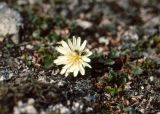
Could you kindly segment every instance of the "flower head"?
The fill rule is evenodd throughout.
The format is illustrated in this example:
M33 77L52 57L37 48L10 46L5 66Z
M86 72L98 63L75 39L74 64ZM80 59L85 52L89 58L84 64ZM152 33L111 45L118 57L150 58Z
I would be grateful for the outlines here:
M60 73L61 74L65 74L65 76L68 76L69 73L74 73L72 74L76 77L78 74L79 71L83 76L85 73L85 69L83 68L87 67L91 68L92 67L88 64L91 60L90 61L89 57L92 53L92 52L88 50L90 49L86 49L86 45L87 41L85 40L81 45L81 39L80 37L76 38L77 37L73 36L73 40L71 41L69 38L68 42L62 41L60 42L61 46L57 47L56 50L60 53L62 54L53 62L57 65L64 65Z

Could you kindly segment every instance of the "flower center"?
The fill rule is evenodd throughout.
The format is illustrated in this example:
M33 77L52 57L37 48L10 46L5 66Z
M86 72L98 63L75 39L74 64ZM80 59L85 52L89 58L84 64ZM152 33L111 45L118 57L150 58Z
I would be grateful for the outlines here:
M71 53L69 56L69 62L73 64L79 64L81 61L81 55L77 53Z

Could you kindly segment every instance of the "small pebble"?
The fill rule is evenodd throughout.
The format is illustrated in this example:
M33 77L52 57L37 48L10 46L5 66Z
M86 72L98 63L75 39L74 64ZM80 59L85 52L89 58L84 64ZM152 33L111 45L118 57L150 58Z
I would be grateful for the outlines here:
M91 22L83 20L77 19L79 20L76 20L77 25L78 25L83 28L86 29L91 28L93 24Z
M64 83L61 79L58 83L58 86L63 86L64 84Z
M141 86L142 91L144 88L144 86Z
M93 108L89 107L86 109L86 113L87 112L93 111Z
M32 48L33 50L33 46L28 44L27 46L26 44L26 48L31 50Z
M151 81L155 80L154 79L153 75L152 77L151 75L149 79L151 80L149 81Z
M33 98L31 98L28 100L28 104L32 105L33 103L34 105L34 101L35 102Z
M103 44L108 45L109 43L109 39L108 39L105 37L100 37L99 39L99 43L105 43Z
M136 95L138 95L138 92L133 93Z
M24 46L22 46L19 48L23 51L24 50Z

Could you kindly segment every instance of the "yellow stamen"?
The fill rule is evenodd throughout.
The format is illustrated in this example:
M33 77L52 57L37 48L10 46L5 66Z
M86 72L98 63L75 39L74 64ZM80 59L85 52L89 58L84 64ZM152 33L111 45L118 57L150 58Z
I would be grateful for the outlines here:
M74 64L79 64L80 63L82 59L81 55L80 55L77 53L71 53L69 56L69 63Z

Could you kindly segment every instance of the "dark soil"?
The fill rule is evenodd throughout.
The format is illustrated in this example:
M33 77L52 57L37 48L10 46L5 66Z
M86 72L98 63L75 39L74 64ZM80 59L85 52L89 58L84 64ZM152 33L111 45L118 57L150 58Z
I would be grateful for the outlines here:
M20 31L20 43L16 45L8 38L3 42L0 43L0 80L2 77L4 81L0 81L0 114L12 114L19 100L25 103L32 97L35 101L34 106L38 113L39 114L43 111L47 114L58 114L63 112L59 111L65 107L69 111L62 114L66 114L139 114L143 113L148 114L160 114L160 0L66 0L41 0L33 4L27 3L21 4L17 1L24 1L22 0L13 1L11 0L0 0L7 3L12 8L20 12L23 18L23 26ZM57 52L55 51L56 43L61 40L65 40L74 36L81 36L82 39L88 41L87 47L91 49L93 53L91 65L93 69L86 69L85 77L80 75L76 78L72 76L67 77L67 78L59 74L60 68L53 63L53 61L57 56ZM58 104L62 104L63 107L55 108ZM86 26L83 25L82 21L86 21Z

